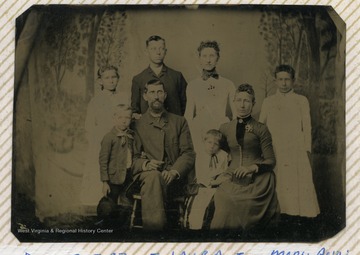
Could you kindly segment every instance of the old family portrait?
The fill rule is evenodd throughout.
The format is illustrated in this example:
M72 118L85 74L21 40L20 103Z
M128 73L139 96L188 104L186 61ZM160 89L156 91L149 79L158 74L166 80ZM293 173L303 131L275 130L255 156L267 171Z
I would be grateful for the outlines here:
M330 6L272 6L266 5L212 6L70 6L32 6L16 20L16 37L12 216L12 231L20 241L297 241L316 242L333 236L345 227L345 24Z

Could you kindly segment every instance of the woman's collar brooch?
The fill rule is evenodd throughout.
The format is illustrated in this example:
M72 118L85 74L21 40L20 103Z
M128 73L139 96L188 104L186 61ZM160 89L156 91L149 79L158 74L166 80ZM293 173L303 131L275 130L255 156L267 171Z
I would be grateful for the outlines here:
M253 126L249 124L246 124L245 127L245 131L248 132L253 132Z

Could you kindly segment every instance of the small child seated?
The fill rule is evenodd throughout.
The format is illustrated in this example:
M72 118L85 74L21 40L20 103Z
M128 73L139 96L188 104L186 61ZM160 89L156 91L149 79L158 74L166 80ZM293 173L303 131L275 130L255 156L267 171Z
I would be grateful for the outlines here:
M211 128L204 136L203 141L204 150L200 152L197 152L195 165L196 181L199 186L198 194L194 198L191 207L187 209L188 217L187 227L191 229L201 229L203 226L204 217L208 206L216 190L216 187L220 185L223 180L223 173L228 169L228 154L224 151L220 149L220 144L223 137L222 132Z
M217 178L224 172L225 172L228 166L228 154L224 151L220 149L220 143L223 138L222 132L212 129L205 134L203 140L204 150L201 152L197 152L197 156L195 166L196 175L197 183L207 187L211 187L221 185Z
M101 143L101 147L99 156L100 172L100 177L103 184L102 192L104 196L111 198L115 204L118 204L118 199L121 193L125 191L127 185L131 182L132 176L130 170L132 164L133 144L133 131L129 129L132 115L132 110L130 106L120 104L115 107L113 116L114 126L111 131L105 135Z

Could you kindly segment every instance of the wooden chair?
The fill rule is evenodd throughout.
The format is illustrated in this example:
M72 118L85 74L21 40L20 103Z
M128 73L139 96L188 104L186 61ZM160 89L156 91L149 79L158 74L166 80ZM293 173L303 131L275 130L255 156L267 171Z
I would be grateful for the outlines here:
M142 221L141 224L135 224L136 216L136 214L142 213L138 211L140 211L139 205L141 202L141 195L139 194L133 194L133 196L132 196L134 201L133 203L131 216L130 223L130 230L134 228L142 228Z
M131 216L130 223L130 230L134 228L143 228L142 224L141 213L141 197L140 193L137 193L132 195L132 197L134 201L133 203ZM183 197L177 197L172 200L177 206L177 212L179 216L177 220L177 224L176 224L178 228L182 228L184 225L184 204L185 198Z

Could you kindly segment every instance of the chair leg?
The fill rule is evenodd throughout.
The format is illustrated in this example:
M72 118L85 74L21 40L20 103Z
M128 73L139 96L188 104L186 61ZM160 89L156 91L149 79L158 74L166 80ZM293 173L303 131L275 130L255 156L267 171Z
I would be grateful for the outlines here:
M177 204L179 205L179 223L180 229L182 229L184 225L184 209L182 203Z
M130 222L130 230L133 228L134 224L135 216L137 205L137 199L135 199L134 202L133 206L132 211Z
M136 216L136 212L141 204L137 204L141 202L141 196L137 194L134 194L133 196L134 202L132 207L132 211L130 221L130 230L134 228L142 228L142 225L135 225ZM176 227L184 228L184 203L183 199L175 199L175 201L177 205L178 208L177 208L179 216Z
M134 194L133 197L134 202L133 204L131 216L130 221L130 229L137 228L143 228L141 224L136 225L135 223L137 215L137 210L139 210L139 208L137 207L141 206L141 195L137 194Z

